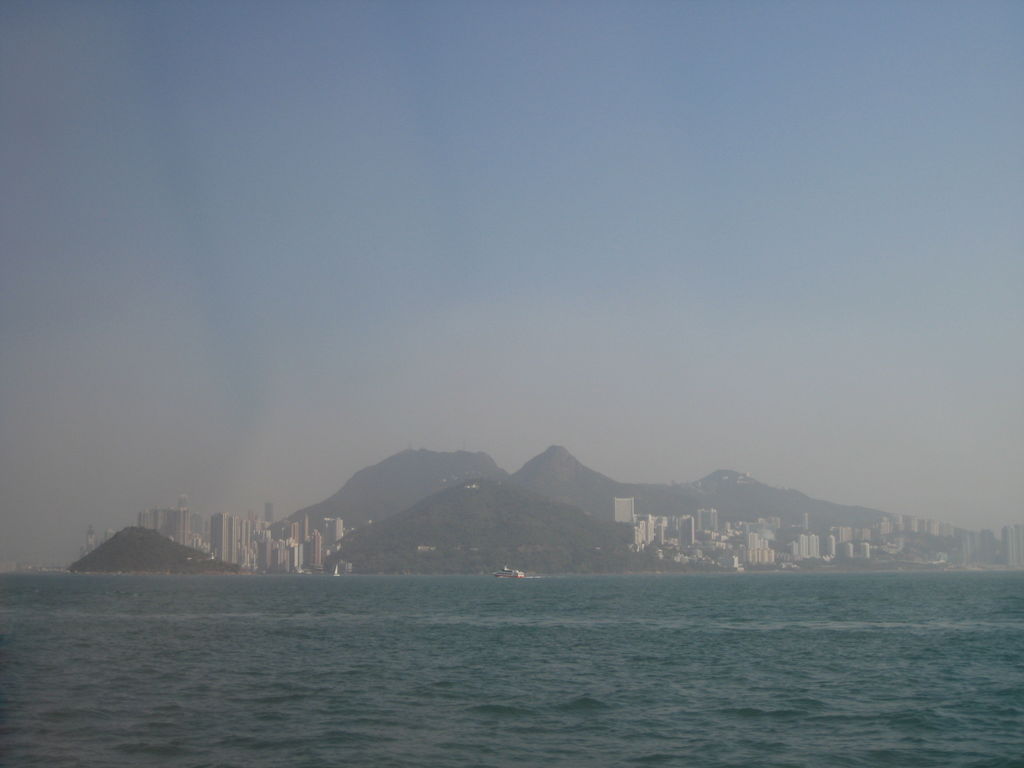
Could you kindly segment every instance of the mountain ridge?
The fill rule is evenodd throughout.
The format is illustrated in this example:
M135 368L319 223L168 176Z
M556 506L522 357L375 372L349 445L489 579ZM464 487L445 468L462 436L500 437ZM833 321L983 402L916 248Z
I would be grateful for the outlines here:
M696 481L682 484L631 483L618 481L582 464L567 448L554 444L524 463L520 469L510 475L485 452L437 452L424 449L402 451L355 473L332 497L291 514L286 521L300 520L306 514L314 527L321 527L323 517L340 517L350 529L399 514L433 493L468 480L489 479L506 481L550 500L578 507L596 520L611 521L614 497L634 497L637 514L664 516L694 515L701 508L717 508L720 522L756 519L777 516L787 525L801 524L806 512L814 529L837 525L867 525L885 515L879 510L815 499L797 490L772 487L738 470L718 469Z
M407 449L356 472L335 494L320 502L303 508L288 516L284 522L300 521L306 514L314 526L320 528L324 517L342 518L347 528L365 525L370 520L381 520L405 510L418 501L450 484L455 484L466 479L477 479L483 477L504 478L508 475L485 452L437 452L424 449Z

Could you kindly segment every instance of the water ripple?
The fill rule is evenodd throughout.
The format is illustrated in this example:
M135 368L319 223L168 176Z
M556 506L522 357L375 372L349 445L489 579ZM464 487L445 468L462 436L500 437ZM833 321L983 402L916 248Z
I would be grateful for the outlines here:
M1024 744L1024 574L858 575L723 579L696 577L603 577L546 579L521 586L469 578L237 579L153 577L4 577L0 663L0 762L14 766L235 766L249 768L277 766L564 766L677 765L695 768L726 766L1019 766Z

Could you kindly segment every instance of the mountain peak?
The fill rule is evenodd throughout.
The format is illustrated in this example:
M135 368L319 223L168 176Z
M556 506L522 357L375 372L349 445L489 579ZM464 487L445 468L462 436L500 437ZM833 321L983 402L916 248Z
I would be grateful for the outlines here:
M359 470L330 498L294 513L288 520L300 520L306 515L315 526L326 517L341 517L347 526L357 527L369 520L380 520L403 511L419 500L441 489L463 481L482 478L503 478L507 475L488 454L481 452L473 453L465 451L443 452L410 448L393 455L376 464Z
M571 454L569 450L562 446L558 445L551 445L541 454L535 458L550 461L571 462L579 464L578 460Z
M539 494L560 502L573 504L598 519L611 519L613 498L620 493L621 484L581 464L565 447L553 445L526 463L512 478L514 482Z
M571 479L581 470L588 471L564 446L552 445L543 452L529 461L516 473L516 477L532 477L540 475L556 478L563 481Z
M718 469L700 480L696 481L693 485L701 491L712 492L721 489L743 485L755 485L760 484L748 474L728 469Z
M721 482L737 482L750 481L751 479L749 474L729 469L718 469L701 480L715 480Z
M546 455L571 456L570 452L563 446L552 444L540 455Z

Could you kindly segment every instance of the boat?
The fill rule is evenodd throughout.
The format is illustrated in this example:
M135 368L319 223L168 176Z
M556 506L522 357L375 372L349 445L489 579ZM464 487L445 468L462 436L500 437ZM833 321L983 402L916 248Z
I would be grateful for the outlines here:
M520 570L509 568L507 564L502 570L494 572L493 576L500 578L525 578L526 576L525 572Z

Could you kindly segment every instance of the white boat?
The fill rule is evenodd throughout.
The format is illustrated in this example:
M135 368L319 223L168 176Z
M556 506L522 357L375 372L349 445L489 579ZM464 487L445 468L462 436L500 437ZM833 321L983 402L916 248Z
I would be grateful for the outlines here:
M494 572L493 576L500 578L525 578L526 576L525 572L515 569L510 569L507 564L502 570Z

